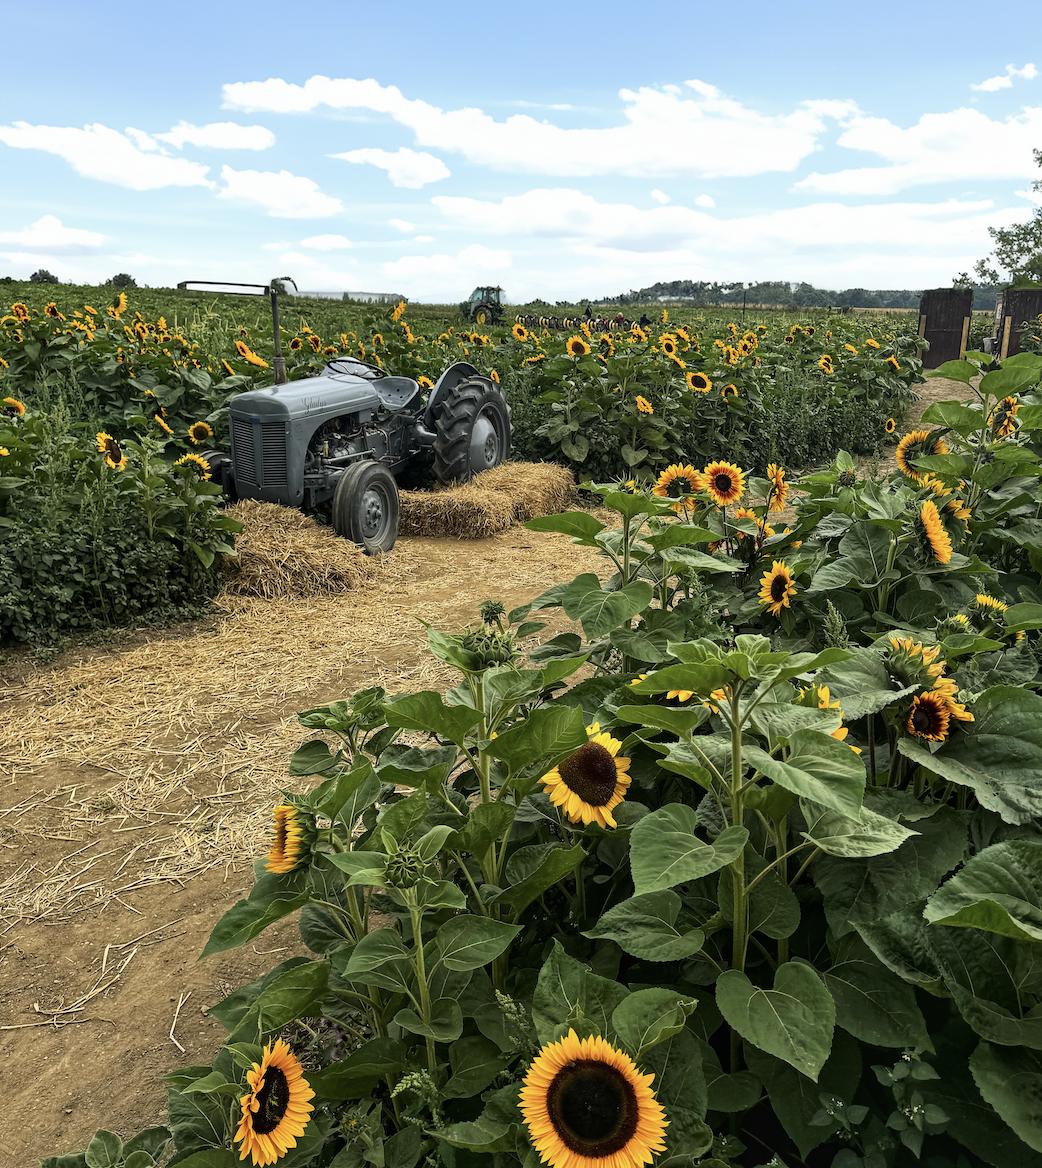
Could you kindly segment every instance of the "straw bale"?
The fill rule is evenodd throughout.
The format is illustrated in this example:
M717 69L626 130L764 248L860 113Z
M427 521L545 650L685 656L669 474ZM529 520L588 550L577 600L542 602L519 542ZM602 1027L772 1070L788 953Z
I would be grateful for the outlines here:
M554 464L507 463L475 476L469 483L448 486L428 492L414 491L401 492L400 533L404 535L439 536L454 536L458 538L485 538L517 522L559 511L574 499L575 491L574 481L570 471Z
M331 528L319 526L300 510L246 499L228 509L228 514L245 525L236 542L237 555L224 557L225 592L234 596L262 597L266 599L305 598L355 588L372 574L372 560L358 547L349 541L339 538Z

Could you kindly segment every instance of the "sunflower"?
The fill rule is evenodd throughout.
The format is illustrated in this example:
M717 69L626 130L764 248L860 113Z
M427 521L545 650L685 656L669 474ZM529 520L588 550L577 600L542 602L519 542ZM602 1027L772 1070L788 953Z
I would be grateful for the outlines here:
M710 463L702 472L704 487L717 505L723 507L740 499L745 489L745 472L731 463L719 461Z
M946 661L937 659L941 651L941 646L924 647L923 643L915 641L910 637L901 638L891 635L888 638L891 650L887 657L887 667L890 674L904 685L920 684L932 686L943 673Z
M622 742L600 731L598 722L586 729L591 740L538 780L544 785L552 803L559 807L572 823L596 823L605 828L617 826L611 810L623 801L631 781L628 771L631 761L627 758L616 758Z
M886 420L885 427L885 431L888 435L895 433L896 425L895 419L891 417Z
M209 480L211 476L209 462L197 455L189 452L174 462L175 469L181 468L181 473L187 478L191 469L203 480Z
M318 353L322 347L321 338L316 334L313 333L308 336L308 343L311 349L314 353Z
M1003 602L987 594L977 594L975 597L974 606L979 613L993 617L1000 613L1007 611L1008 606Z
M21 302L16 302L11 307L11 313L19 322L25 324L30 322L30 314L26 305Z
M872 338L868 338L864 341L866 345L874 349L878 349L880 346L878 342Z
M941 742L947 737L951 712L944 697L931 691L926 691L916 696L913 700L906 724L906 730L912 735L931 741Z
M810 337L814 335L816 330L815 330L814 326L805 326L803 330L806 336Z
M421 389L429 389L433 387L433 383L430 378L421 375L417 380L418 384Z
M1000 401L988 418L988 424L997 438L1004 438L1015 432L1017 425L1016 417L1019 407L1019 401L1017 397L1009 396Z
M908 433L899 442L895 452L895 459L899 468L908 478L918 483L921 479L921 473L916 471L909 463L924 457L949 453L949 449L942 438L933 438L931 432L926 430L916 430Z
M302 865L306 858L316 834L314 819L298 807L287 803L276 807L273 812L275 835L267 856L266 871L277 874L289 873Z
M566 344L566 350L569 355L577 358L589 355L591 351L591 347L583 337L577 335L569 338Z
M119 296L113 304L110 311L115 318L119 319L122 314L126 309L128 305L128 299L125 292L120 292Z
M790 607L790 599L797 591L794 582L794 578L790 569L783 561L773 561L771 569L763 573L758 599L764 604L768 605L768 611L775 616L780 614L782 607Z
M173 436L173 430L159 413L154 414L154 420L167 435Z
M641 1168L665 1149L664 1132L669 1122L650 1085L653 1074L642 1075L630 1057L596 1035L580 1040L571 1028L567 1036L542 1048L527 1073L518 1097L521 1112L540 1160L554 1168Z
M44 311L47 316L51 318L65 320L65 317L62 315L55 302L52 301L46 305Z
M772 463L767 465L766 476L772 485L771 500L769 506L770 511L782 511L785 507L789 486L784 477L785 473L784 468Z
M113 469L120 470L124 469L127 464L127 460L119 444L112 436L105 432L97 432L96 437L99 452L104 455L104 462Z
M737 387L732 383L723 386L721 390L721 397L725 398L729 396L738 397L738 392Z
M516 323L511 330L513 338L519 341L526 341L528 338L528 332L522 324Z
M227 360L222 359L220 363L228 376L235 376L235 372L232 366L228 362Z
M790 334L783 338L784 342L788 344L794 344L794 338L792 334Z
M662 352L668 356L674 356L677 352L677 345L676 340L671 334L662 334L659 339L659 346Z
M893 355L886 357L886 362L892 366L894 370L899 371L900 369L900 364L898 360Z
M859 351L856 346L852 345L849 343L845 343L844 348L853 354L857 355Z
M947 705L950 716L961 721L975 721L974 717L957 698L958 688L955 682L950 678L941 676L937 678L931 691L933 695L941 697Z
M10 452L8 448L0 446L0 457L4 457L9 456Z
M668 465L661 473L652 489L652 494L659 497L676 499L680 500L700 490L702 486L701 476L690 464L678 464ZM674 510L679 512L684 509L684 503L674 504Z
M818 367L827 374L832 374L834 370L832 359L829 354L825 354L818 360Z
M303 344L302 340L298 337L295 337L290 340L289 347L291 351L298 351L302 348Z
M235 346L239 356L246 360L249 364L263 368L267 368L269 364L249 349L243 340L236 340Z
M4 397L0 405L4 408L0 409L0 413L12 417L21 417L25 415L26 411L25 405L20 401L11 397Z
M685 378L688 388L695 392L706 393L712 388L712 383L709 377L700 372L698 373L686 373Z
M636 398L636 404L639 411L650 415L654 413L654 410L651 404L642 396L638 395Z
M927 500L922 504L919 515L919 521L921 525L921 534L937 562L944 564L950 563L952 556L952 548L951 541L944 527L935 503L931 500Z
M296 1137L303 1135L313 1109L310 1100L315 1096L302 1073L301 1065L286 1043L280 1039L264 1047L260 1064L254 1063L245 1076L251 1091L240 1098L242 1116L233 1141L242 1143L241 1161L251 1154L254 1167L274 1164L296 1145Z
M209 438L214 437L214 432L211 426L204 421L197 421L190 426L188 432L188 437L194 445L198 445L202 444Z

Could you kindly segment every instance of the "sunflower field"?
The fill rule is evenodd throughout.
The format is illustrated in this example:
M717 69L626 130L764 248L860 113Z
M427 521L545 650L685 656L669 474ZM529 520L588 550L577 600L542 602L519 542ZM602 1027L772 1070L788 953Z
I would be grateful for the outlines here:
M1024 353L997 365L974 353L937 371L971 385L970 401L935 403L897 448L897 469L886 482L860 478L848 452L801 478L772 461L759 476L727 457L669 462L653 479L587 483L610 523L582 510L528 521L531 530L562 532L606 557L606 577L586 572L510 612L488 599L470 631L428 630L429 651L458 674L454 689L393 694L373 688L298 715L314 736L287 761L290 777L253 889L216 924L203 956L239 948L293 912L311 957L292 957L212 1008L228 1035L214 1062L169 1075L169 1127L149 1129L127 1145L100 1131L86 1154L45 1161L45 1168L159 1163L165 1146L183 1168L230 1168L240 1162L333 1168L643 1168L878 1168L1042 1166L1042 1037L1042 675L1042 356ZM574 629L539 643L543 613L561 610ZM655 410L663 392L641 381L639 395Z

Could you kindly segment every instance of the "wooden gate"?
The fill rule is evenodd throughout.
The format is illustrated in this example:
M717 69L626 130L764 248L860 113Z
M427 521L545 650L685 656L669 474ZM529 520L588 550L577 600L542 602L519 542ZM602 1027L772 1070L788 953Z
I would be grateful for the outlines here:
M919 335L929 342L929 348L923 356L924 368L933 370L948 361L961 358L965 352L972 310L973 289L942 288L924 291L921 297L919 311Z
M1019 327L1024 323L1036 320L1042 311L1042 289L1019 289L1009 288L998 294L995 318L996 326L994 335L996 340L995 349L996 355L1001 359L1011 356L1021 351Z

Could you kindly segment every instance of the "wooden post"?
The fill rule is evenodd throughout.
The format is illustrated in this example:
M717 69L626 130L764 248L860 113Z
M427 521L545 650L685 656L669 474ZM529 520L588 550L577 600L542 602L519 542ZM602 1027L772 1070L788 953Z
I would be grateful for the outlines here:
M964 318L962 334L960 345L960 351L959 356L961 360L964 356L967 348L968 334L972 317L968 316Z

